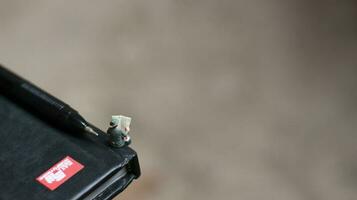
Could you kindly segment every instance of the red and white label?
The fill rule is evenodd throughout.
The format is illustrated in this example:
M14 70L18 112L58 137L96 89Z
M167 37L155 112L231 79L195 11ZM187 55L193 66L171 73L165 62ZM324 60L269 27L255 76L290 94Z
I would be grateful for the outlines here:
M38 181L52 191L54 190L65 182L77 173L82 169L85 167L70 157L68 156L56 164L47 171L41 175L36 179Z

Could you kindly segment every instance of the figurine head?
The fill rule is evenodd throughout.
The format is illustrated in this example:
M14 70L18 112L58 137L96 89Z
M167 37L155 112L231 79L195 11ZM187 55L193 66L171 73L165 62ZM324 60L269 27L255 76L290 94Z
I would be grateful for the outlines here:
M118 126L119 124L119 120L120 122L119 117L120 116L112 116L112 118L110 124L110 128L114 128Z
M127 117L120 115L116 116L112 116L112 119L110 123L110 128L114 128L118 127L121 131L124 136L127 136L129 134L130 128L131 118L129 117Z

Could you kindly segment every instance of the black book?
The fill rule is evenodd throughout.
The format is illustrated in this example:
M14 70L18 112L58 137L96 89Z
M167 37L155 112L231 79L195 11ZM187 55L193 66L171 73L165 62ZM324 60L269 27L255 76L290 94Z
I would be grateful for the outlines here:
M42 119L0 94L0 200L19 200L24 199L28 200L87 199L111 199L124 190L132 181L140 176L140 170L136 152L128 147L116 149L110 147L104 133L97 129L95 131L102 133L98 137L83 133L75 134L70 133L52 126Z

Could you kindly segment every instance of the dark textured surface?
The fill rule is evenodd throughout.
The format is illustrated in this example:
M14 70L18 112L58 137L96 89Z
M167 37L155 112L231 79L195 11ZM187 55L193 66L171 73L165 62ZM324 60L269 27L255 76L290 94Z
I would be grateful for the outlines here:
M75 199L94 188L99 182L104 180L129 162L135 156L135 152L129 149L118 150L118 152L113 151L103 143L103 137L98 139L85 135L78 135L74 136L52 127L12 102L0 95L0 135L1 139L0 148L0 200L14 199L18 200L25 199L29 200L46 199ZM36 178L66 156L70 156L85 166L84 169L79 172L54 191L49 190L37 182ZM108 194L117 193L129 184L134 177L133 174L117 184L115 189L111 188ZM99 140L95 143L94 139Z

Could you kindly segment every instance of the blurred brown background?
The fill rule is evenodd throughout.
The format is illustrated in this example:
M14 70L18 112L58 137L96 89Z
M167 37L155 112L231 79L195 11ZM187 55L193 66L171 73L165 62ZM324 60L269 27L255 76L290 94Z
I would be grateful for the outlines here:
M87 118L102 129L107 129L111 114L125 114L133 117L132 131L133 147L139 153L143 176L129 187L118 199L139 200L235 200L239 199L250 200L315 200L356 199L357 191L357 94L357 1L260 0L161 0L149 1L141 0L97 1L39 1L1 0L0 5L0 55L2 63L75 107Z

